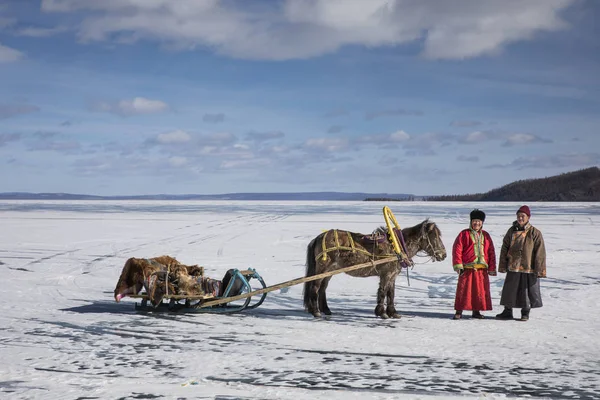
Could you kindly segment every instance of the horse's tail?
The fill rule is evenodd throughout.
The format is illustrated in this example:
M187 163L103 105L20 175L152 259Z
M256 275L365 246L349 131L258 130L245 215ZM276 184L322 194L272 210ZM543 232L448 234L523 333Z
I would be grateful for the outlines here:
M315 248L321 235L319 235L311 241L307 247L306 260L306 270L305 277L312 276L316 274L316 265ZM304 282L303 297L304 307L308 308L310 297L311 290L315 282L315 281Z

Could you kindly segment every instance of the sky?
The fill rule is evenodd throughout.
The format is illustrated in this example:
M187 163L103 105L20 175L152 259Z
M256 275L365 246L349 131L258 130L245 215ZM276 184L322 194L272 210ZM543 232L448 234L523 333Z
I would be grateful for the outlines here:
M238 192L309 192L316 191L409 193L419 195L458 194L484 192L521 179L544 177L600 165L600 26L600 3L590 0L540 0L522 1L310 0L249 1L233 0L104 0L4 0L0 2L0 192L61 192L104 195L175 194L214 194Z

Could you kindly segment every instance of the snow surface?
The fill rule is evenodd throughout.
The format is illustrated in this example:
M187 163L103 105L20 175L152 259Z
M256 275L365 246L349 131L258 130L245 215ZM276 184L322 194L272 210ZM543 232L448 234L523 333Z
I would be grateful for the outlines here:
M275 399L494 398L515 397L573 399L600 399L600 343L596 336L600 328L599 203L532 203L532 224L543 231L548 253L548 278L542 281L543 308L532 310L529 322L495 320L491 317L502 310L498 303L504 275L490 278L495 309L483 320L451 320L456 279L450 259L435 263L416 256L416 266L410 273L410 288L405 274L397 279L396 304L403 317L398 320L380 320L373 315L378 279L335 275L328 288L328 299L334 315L327 319L315 319L303 310L301 285L270 293L261 307L235 315L138 313L131 298L115 304L112 293L126 258L172 255L184 263L204 265L208 276L220 279L228 268L255 268L269 285L304 276L306 245L324 229L336 228L368 233L384 223L381 208L388 204L403 228L430 218L440 226L448 253L458 232L468 226L468 213L475 205L488 213L484 228L491 233L497 251L520 203L447 203L403 202L386 204L377 202L157 201L0 201L0 294L0 398L55 399L156 398Z

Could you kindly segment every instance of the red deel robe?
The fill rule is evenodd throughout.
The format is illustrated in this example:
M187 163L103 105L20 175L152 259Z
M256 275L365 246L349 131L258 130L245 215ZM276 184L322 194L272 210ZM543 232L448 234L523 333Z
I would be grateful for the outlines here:
M457 287L455 301L455 310L468 310L479 311L492 310L492 304L490 290L489 275L496 276L496 260L493 242L489 234L482 229L478 236L472 229L465 229L458 234L453 246L453 268L457 271L462 271L459 277Z

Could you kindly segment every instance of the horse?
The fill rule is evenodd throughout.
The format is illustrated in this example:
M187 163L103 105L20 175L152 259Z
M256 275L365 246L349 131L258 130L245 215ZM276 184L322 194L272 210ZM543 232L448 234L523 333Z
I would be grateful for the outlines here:
M196 276L201 276L203 273L203 269L196 265L188 266L181 263L173 257L165 255L148 259L142 258L129 258L124 265L121 274L114 291L114 297L116 302L129 295L136 295L141 291L145 284L146 280L154 274L160 271L166 271L179 267L183 267L189 275Z
M369 235L341 230L330 230L319 235L310 242L307 248L306 277L371 261L395 256L392 243L388 238L387 228L383 227L378 227L373 235ZM394 303L396 278L404 265L399 257L398 259L390 262L347 272L350 276L359 277L379 276L380 280L377 295L377 304L375 310L375 315L384 319L390 318L400 318L400 314L396 311ZM412 227L402 229L401 233L405 243L406 256L411 260L418 252L423 251L435 261L443 261L446 257L446 250L441 239L441 231L435 223L427 219L419 224ZM326 290L331 276L322 279L305 282L303 291L304 305L308 312L317 318L321 317L321 313L328 315L332 314L327 304Z

